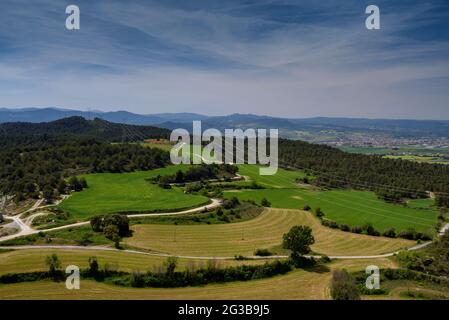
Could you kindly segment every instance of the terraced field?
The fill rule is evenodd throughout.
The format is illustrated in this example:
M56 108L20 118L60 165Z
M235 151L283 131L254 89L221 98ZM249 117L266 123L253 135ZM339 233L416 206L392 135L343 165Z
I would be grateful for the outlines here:
M242 200L253 200L260 203L263 198L267 198L273 207L279 208L302 209L306 203L314 209L320 207L329 219L352 226L370 223L379 231L383 231L393 226L399 232L411 227L418 231L434 234L434 228L439 212L431 207L434 201L430 199L415 201L410 201L410 205L406 207L401 205L391 204L379 199L373 192L366 191L344 190L317 191L310 187L299 185L295 182L296 178L304 176L301 171L287 171L280 168L276 176L259 176L257 166L244 165L239 167L239 172L267 188L259 190L230 190L225 192L225 197L235 196Z
M232 300L243 299L247 300L280 299L284 300L305 299L329 299L328 287L331 276L331 270L335 268L345 268L351 271L364 270L369 264L375 264L381 267L394 267L394 263L387 259L375 259L377 260L349 261L337 261L332 263L327 267L319 267L307 270L298 269L288 274L267 279L244 282L235 282L224 284L214 284L201 287L173 288L174 289L147 288L143 289L119 287L91 281L82 281L80 290L66 290L64 283L59 283L47 281L25 283L6 285L0 285L0 296L4 299L20 299L25 297L29 299L159 299L221 299Z
M209 201L207 198L199 195L190 195L184 194L183 190L175 187L169 190L163 189L156 185L150 183L144 180L159 175L166 175L173 174L179 170L185 170L187 166L170 166L170 167L148 171L116 174L109 173L93 174L85 175L89 188L85 189L81 192L75 193L70 197L59 205L59 208L70 213L77 219L85 219L94 215L111 213L124 212L167 211L169 210L174 211L199 206Z
M287 232L293 225L308 225L312 227L316 242L311 248L316 252L328 255L375 255L394 251L405 247L412 246L414 242L406 240L367 236L343 232L323 227L313 215L307 212L297 210L275 209L268 209L256 218L245 222L239 223L216 225L137 225L133 226L134 234L132 238L127 238L123 241L130 246L180 255L205 256L219 256L252 255L257 248L270 248L281 243L283 234Z
M121 271L130 272L134 270L146 271L158 268L166 261L165 257L154 256L116 251L112 252L97 250L57 249L31 249L27 250L18 250L6 252L0 254L0 275L6 274L12 272L17 273L48 270L48 266L45 265L45 258L53 253L57 254L61 261L63 267L70 265L76 265L82 268L86 268L88 264L88 258L93 256L97 257L100 267L104 267L104 264L107 263ZM179 270L186 268L205 266L207 261L203 260L187 259L178 259L178 266ZM266 262L264 260L238 261L233 259L231 260L224 260L216 261L217 265L222 267L234 265L247 264L258 264Z

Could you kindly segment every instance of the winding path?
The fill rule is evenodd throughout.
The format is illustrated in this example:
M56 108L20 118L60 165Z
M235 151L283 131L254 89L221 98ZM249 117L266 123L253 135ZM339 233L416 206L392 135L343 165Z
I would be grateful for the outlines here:
M15 223L19 227L20 231L17 233L0 238L0 242L2 242L13 239L23 236L29 235L36 234L40 232L47 232L60 230L69 228L78 227L90 224L90 221L84 221L67 225L62 226L48 229L38 230L32 228L28 225L17 215L15 216L4 216L14 221L10 224ZM207 210L207 211L212 210L221 206L221 200L217 199L212 199L210 204L191 209L175 212L157 213L153 213L131 214L126 216L129 218L151 217L156 216L171 216L182 215L200 212Z
M111 247L97 246L82 246L60 245L26 245L22 246L0 246L0 248L18 250L43 249L57 249L80 250L91 250L114 251L165 257L174 256L178 258L202 260L228 260L235 259L235 257L188 256L178 255L173 255L165 253L148 252L144 251L125 249L116 249ZM29 226L18 216L4 216L14 221L10 224L15 223L21 230L17 233L0 238L0 242L2 242L24 236L34 234L41 232L47 232L82 226L90 224L90 220L48 229L40 230L33 229ZM174 216L201 212L205 210L211 210L221 206L221 200L217 199L211 199L211 203L203 206L178 212L129 214L127 218L135 218L157 216ZM391 257L401 252L399 250L394 252L377 255L355 256L329 256L330 259L373 259ZM289 257L285 255L274 255L269 257L253 256L247 256L244 258L253 259L280 259ZM421 249L433 243L429 241L425 243L417 245L405 250L412 251ZM449 223L441 228L439 234L442 235L449 230ZM36 204L32 210L38 209L40 203ZM321 256L313 256L318 258Z
M168 257L173 256L182 259L209 260L234 260L236 257L224 256L219 257L207 256L174 255L166 253L149 252L129 249L118 249L110 247L100 246L84 246L62 245L25 245L21 246L1 246L2 249L24 250L37 249L59 249L76 250L99 251L114 251L162 257ZM373 259L390 257L401 252L398 251L379 255L361 256L329 256L330 259ZM271 256L245 256L245 258L255 260L278 259L288 258L288 255L273 255ZM429 245L433 242L427 242L407 249L406 251L416 251ZM322 256L316 255L314 256L306 256L309 257L319 258Z

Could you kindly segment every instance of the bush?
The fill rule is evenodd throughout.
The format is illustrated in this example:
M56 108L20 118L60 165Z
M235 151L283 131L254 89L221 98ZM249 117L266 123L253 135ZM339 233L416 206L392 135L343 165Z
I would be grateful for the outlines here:
M372 225L371 223L367 223L363 228L368 235L375 236L380 236L380 233L376 230L375 229Z
M383 237L396 238L396 233L394 228L390 228L388 229L381 235L385 236Z
M415 240L416 234L416 233L415 229L411 228L408 229L403 231L402 230L399 234L399 237L402 238L410 240Z
M303 210L306 211L310 211L311 209L311 208L307 203L305 206L304 204Z
M92 217L90 221L91 226L94 232L99 232L103 231L107 226L112 225L116 226L118 230L118 235L121 237L125 237L131 234L129 227L129 220L126 215L118 214L111 215L103 215Z
M224 208L227 209L232 209L236 207L237 207L238 204L240 204L240 202L237 197L236 198L235 196L230 199L228 199L224 200L223 205Z
M338 228L338 224L335 221L327 219L322 219L321 222L321 224L327 227L329 227L334 229Z
M315 213L316 217L320 218L324 217L324 213L322 212L321 208L317 207L319 208L316 208Z
M254 255L259 256L270 256L273 254L267 249L257 249L254 253Z
M428 241L432 239L429 235L426 234L421 232L417 232L414 239L417 240Z
M340 230L347 232L350 231L350 227L348 225L344 224L339 224L339 226L338 226Z
M269 201L265 198L263 198L261 202L261 205L264 207L271 207L271 205L270 201Z
M351 232L354 233L355 233L359 234L363 232L363 228L359 226L354 226L351 228Z
M93 277L95 277L98 275L99 271L99 265L96 257L89 257L88 261L89 265L88 274Z
M60 274L61 262L56 254L52 254L51 256L47 256L46 259L46 263L49 268L48 274L52 277L54 278L58 276Z
M103 232L104 232L105 237L111 240L119 236L119 230L117 226L115 225L109 225L105 227Z
M305 257L296 253L292 253L290 257L290 262L297 268L303 268L310 267L316 264L316 260L312 257Z
M333 271L330 292L331 290L331 295L334 300L360 300L360 296L355 282L350 275L346 270L340 270L336 269L338 270Z

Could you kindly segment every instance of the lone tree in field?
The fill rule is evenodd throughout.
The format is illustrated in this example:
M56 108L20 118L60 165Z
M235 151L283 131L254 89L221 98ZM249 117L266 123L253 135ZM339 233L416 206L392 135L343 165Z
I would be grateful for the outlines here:
M315 242L314 238L312 234L312 229L307 226L293 226L289 232L283 235L283 242L282 244L283 248L291 250L291 259L296 265L300 265L304 258L303 256L311 251L310 246Z
M334 300L360 300L359 292L356 285L354 281L350 275L347 271L343 269L344 270L337 270L333 271L330 290L331 295Z

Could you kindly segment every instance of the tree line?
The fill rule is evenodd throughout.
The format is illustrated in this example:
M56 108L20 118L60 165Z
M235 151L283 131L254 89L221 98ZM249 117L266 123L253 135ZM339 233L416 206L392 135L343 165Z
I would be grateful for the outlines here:
M402 198L424 198L429 197L428 191L438 193L441 199L449 190L449 166L414 162L397 159L386 159L376 155L368 155L347 153L328 146L311 144L301 141L283 140L282 138L279 142L279 162L282 166L303 169L317 178L312 182L318 185L329 188L350 188L376 191L378 195L386 200L396 201ZM447 205L446 198L440 202Z

